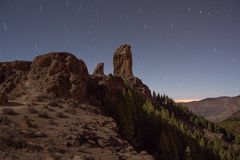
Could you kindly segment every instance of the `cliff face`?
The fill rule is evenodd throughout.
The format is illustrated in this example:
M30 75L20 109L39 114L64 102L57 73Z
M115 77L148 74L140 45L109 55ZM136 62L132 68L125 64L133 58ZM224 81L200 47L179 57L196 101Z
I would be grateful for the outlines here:
M105 116L102 110L102 106L106 98L117 101L116 94L123 91L127 87L131 87L148 99L151 95L150 90L143 84L141 80L133 76L132 69L132 62L130 46L125 45L120 47L114 56L114 74L104 75L104 64L99 64L96 68L93 75L89 74L85 63L70 53L64 52L58 52L48 53L34 58L32 62L18 61L4 63L0 63L0 87L1 91L0 96L1 100L0 105L1 110L0 113L0 159L11 159L13 156L16 159L69 159L79 160L100 158L108 160L117 159L142 159L149 160L154 158L144 151L139 153L125 140L120 136L117 124L112 118Z
M124 78L133 77L132 66L132 58L131 47L129 45L125 44L126 45L121 45L116 51L114 54L113 61L114 71L114 75L116 75L124 77Z

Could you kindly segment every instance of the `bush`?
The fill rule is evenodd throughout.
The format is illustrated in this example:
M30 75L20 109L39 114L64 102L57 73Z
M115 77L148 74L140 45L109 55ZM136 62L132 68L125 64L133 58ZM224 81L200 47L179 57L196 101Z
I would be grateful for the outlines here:
M3 108L2 111L3 114L12 115L16 115L17 113L13 110L15 109L9 108Z
M45 118L46 119L50 118L47 112L41 111L43 112L39 112L38 115L40 118Z
M38 113L38 111L32 107L29 107L28 110L30 113L34 114Z
M65 113L62 112L57 112L56 115L57 117L62 118L66 118L67 116L63 114Z
M63 108L58 102L54 101L53 101L48 104L48 105L52 107Z
M32 122L34 120L31 120L28 116L24 116L24 121L27 126L33 128L37 128L38 127L37 124L36 124Z
M16 148L16 149L26 147L27 144L23 137L17 128L10 126L12 127L6 126L2 127L0 127L0 146L4 146Z

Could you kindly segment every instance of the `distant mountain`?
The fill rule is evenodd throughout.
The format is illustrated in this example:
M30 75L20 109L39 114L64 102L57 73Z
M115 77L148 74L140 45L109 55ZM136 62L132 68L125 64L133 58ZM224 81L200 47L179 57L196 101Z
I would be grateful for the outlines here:
M210 98L204 99L200 101L195 101L187 103L184 103L185 106L195 113L202 116L206 117L206 119L216 122L219 122L224 120L240 110L240 96L236 96L238 97L226 97Z

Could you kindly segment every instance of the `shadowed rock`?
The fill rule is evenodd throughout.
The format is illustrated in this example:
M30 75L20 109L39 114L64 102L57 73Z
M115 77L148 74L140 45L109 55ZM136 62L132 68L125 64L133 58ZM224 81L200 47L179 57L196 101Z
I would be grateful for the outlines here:
M94 70L93 75L104 75L104 63L101 63L97 64L97 65Z
M30 70L31 66L31 62L29 61L14 61L12 62L2 62L0 63L0 67L8 68L10 70L15 70L22 71L26 72Z

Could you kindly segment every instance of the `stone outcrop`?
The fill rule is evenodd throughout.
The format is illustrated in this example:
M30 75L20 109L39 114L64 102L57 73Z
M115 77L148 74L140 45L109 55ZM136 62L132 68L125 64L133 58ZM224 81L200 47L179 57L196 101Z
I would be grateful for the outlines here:
M27 76L31 66L31 62L25 61L15 61L11 62L1 62L0 65L0 91L3 93L7 94L12 92L17 86L22 84L27 78Z
M114 76L121 76L127 83L129 85L133 88L139 93L143 95L147 98L151 98L151 92L149 88L138 78L133 76L132 67L133 62L132 57L131 46L127 44L123 45L121 45L116 51L114 54L113 60L114 70Z
M66 52L54 52L39 56L34 58L33 62L23 61L17 61L2 63L0 63L0 86L1 92L8 94L11 93L16 93L16 88L21 91L21 88L35 88L30 91L35 91L39 94L48 94L56 97L73 98L80 101L91 100L93 102L95 101L99 103L106 95L113 97L114 99L114 92L124 89L128 85L133 88L139 93L148 98L151 97L151 93L148 87L138 78L133 76L132 69L133 60L132 59L131 46L127 45L121 45L116 51L113 58L114 75L110 74L108 76L104 75L104 63L99 63L94 70L93 75L89 75L86 65L81 59L77 59L74 55Z
M147 85L144 84L141 79L140 79L136 77L131 77L127 79L128 82L131 87L135 89L138 93L145 96L145 98L151 99L151 92Z
M104 75L104 63L101 63L97 64L97 65L94 70L93 73L93 75Z
M53 52L48 54L36 57L33 61L29 77L29 80L34 83L39 91L43 91L47 93L47 94L51 94L58 97L71 97L81 101L84 101L87 91L87 81L89 77L88 71L86 65L83 61L78 59L70 53L62 52Z
M121 76L124 78L132 77L133 76L132 69L132 56L131 49L130 45L124 44L126 45L121 45L116 51L114 54L113 61L114 71L114 75Z
M31 62L29 61L14 61L12 62L4 62L4 63L2 62L0 63L0 67L9 69L10 70L15 70L19 71L28 72L30 70L31 66Z

